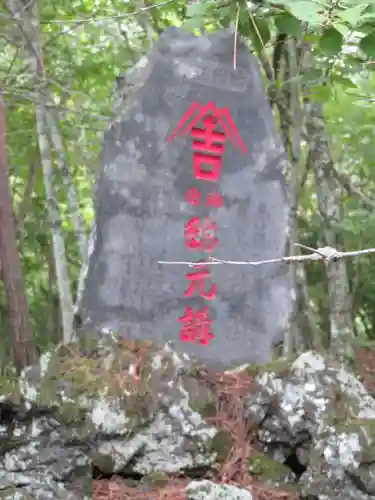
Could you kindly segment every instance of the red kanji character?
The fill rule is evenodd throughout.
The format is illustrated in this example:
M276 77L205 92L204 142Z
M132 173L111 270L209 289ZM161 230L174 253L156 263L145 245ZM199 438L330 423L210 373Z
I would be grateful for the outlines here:
M194 268L199 272L190 273L186 275L187 279L190 280L190 284L184 295L187 297L191 297L194 293L197 287L199 287L200 296L208 300L213 300L216 296L216 292L217 288L215 283L213 283L209 291L204 291L205 280L210 277L210 272L206 265L198 265Z
M211 331L211 325L213 321L209 317L209 311L207 305L203 310L194 311L191 307L187 307L183 316L178 319L183 325L180 331L180 340L183 342L198 342L202 345L208 345L209 343L216 336Z
M234 147L241 149L242 153L246 154L247 151L245 146L234 122L228 107L221 108L217 108L215 104L210 101L205 107L196 102L191 104L188 110L179 122L177 127L173 131L169 137L167 142L171 142L177 135L183 136L193 129L196 124L202 121L203 118L208 115L212 115L217 118L217 123L221 126L226 136Z
M200 203L201 195L200 191L196 188L192 188L188 190L185 195L185 199L189 202L188 203L194 206L198 206Z
M218 240L215 236L215 232L217 228L216 224L211 222L206 218L203 222L197 217L193 217L185 224L185 243L189 250L201 250L205 252L211 252L216 245L218 244Z
M221 208L223 205L223 200L222 195L218 192L214 192L216 193L209 193L206 198L206 202L205 205L208 206L217 208Z
M219 180L219 176L220 170L222 166L222 158L215 156L210 156L203 153L193 152L193 163L194 175L197 180L200 180L212 182L216 182ZM210 170L203 169L203 165L209 165Z
M218 124L217 119L211 115L207 115L202 121L204 125L203 129L193 127L191 131L191 136L195 139L201 139L199 140L193 140L193 162L194 174L197 179L214 182L218 181L219 177L220 169L222 165L222 156L224 152L224 145L226 138L225 133L214 131ZM209 166L204 169L203 170L203 165Z
M222 156L224 152L224 144L226 140L225 133L214 131L218 124L217 118L212 115L208 115L201 121L204 125L203 129L195 127L192 128L191 132L191 136L195 139L200 139L198 140L193 140L193 150L197 151L201 151L217 155Z

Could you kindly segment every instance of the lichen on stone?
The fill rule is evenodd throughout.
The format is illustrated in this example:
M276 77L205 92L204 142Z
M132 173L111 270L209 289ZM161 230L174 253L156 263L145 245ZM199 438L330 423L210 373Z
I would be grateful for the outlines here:
M187 500L254 500L254 497L250 491L239 488L233 485L217 484L207 480L200 481L193 481L185 488L185 493Z

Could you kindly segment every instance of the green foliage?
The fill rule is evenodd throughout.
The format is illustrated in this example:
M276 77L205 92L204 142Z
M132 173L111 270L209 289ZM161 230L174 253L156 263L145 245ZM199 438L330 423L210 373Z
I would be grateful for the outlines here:
M289 6L292 14L298 19L303 22L308 23L312 25L322 25L324 21L323 12L322 6L318 2L306 1L299 1L295 2L290 2Z
M322 31L324 32L322 34L319 41L319 47L322 52L323 53L328 56L335 56L341 52L344 40L343 36L335 27L330 27Z
M363 15L364 10L366 9L366 5L356 5L356 6L345 9L338 12L337 15L342 21L346 22L349 26L354 27L352 28L357 27L361 20Z
M300 20L298 18L287 12L283 12L275 15L274 19L275 25L279 32L285 33L291 36L300 36L302 32L302 28Z
M375 58L375 30L365 36L360 40L359 47L364 54L368 57L371 58Z
M245 26L245 29L240 30L241 34L245 33L248 35L252 43L252 45L258 53L261 52L271 39L271 35L270 31L269 26L266 20L261 18L257 19L252 18L247 21L247 24L244 23L240 26Z
M309 86L309 92L308 96L310 99L320 103L323 104L328 101L331 97L332 93L332 87L326 84L321 84L323 85L313 85Z

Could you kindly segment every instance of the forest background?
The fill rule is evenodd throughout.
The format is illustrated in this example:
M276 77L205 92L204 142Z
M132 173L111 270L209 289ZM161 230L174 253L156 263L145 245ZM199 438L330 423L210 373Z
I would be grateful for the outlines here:
M343 251L375 247L375 153L373 148L375 127L375 1L292 0L279 2L234 0L167 1L147 0L3 0L0 7L0 275L0 365L3 372L32 362L40 352L61 341L68 342L72 334L73 312L81 267L85 259L88 235L93 217L92 193L98 167L103 133L112 117L114 85L117 77L136 63L162 31L170 25L181 26L188 30L213 32L231 26L234 31L233 65L236 61L235 43L238 34L245 39L251 52L258 58L275 118L290 161L287 175L292 197L290 256L306 252L297 243L316 249L327 246ZM369 254L335 261L292 264L291 269L297 284L297 308L283 346L285 353L316 347L352 355L351 345L372 346L375 336L375 255Z

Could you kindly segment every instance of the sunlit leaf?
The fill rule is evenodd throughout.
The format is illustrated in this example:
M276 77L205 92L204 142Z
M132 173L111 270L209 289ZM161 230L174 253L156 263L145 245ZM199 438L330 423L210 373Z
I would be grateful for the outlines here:
M333 27L344 37L346 37L350 32L350 30L345 24L337 22L338 23L333 23Z
M304 37L304 40L305 42L310 44L313 45L317 44L319 42L320 38L318 34L311 33L307 33Z
M187 5L186 12L186 16L192 18L203 18L207 13L211 7L212 6L208 3L204 2L198 2L194 3L190 3Z
M337 12L337 17L346 22L352 26L356 26L359 21L361 20L362 14L364 11L366 7L365 5L359 5L354 7L346 9L342 11Z
M322 23L323 19L322 12L322 6L316 2L312 1L296 1L290 4L290 9L292 13L295 17L301 21L306 22L311 24L318 23Z

